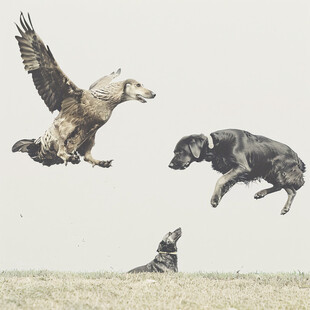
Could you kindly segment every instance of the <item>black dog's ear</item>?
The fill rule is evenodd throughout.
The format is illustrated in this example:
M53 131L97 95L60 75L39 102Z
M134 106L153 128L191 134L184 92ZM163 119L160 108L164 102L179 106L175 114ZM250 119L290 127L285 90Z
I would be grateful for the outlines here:
M197 159L199 158L201 153L202 145L201 141L197 140L194 138L192 138L188 145L191 152L195 159Z
M158 252L162 251L166 243L162 240L159 244L157 249L157 253Z

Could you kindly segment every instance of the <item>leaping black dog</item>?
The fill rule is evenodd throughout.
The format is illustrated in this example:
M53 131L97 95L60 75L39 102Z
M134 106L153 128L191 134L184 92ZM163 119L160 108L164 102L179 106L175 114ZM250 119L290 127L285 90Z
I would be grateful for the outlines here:
M282 216L289 211L297 190L304 185L304 179L305 165L295 152L291 148L286 145L262 136L254 135L246 131L235 129L228 129L214 132L208 136L200 135L192 135L182 138L177 144L174 151L175 155L168 167L174 169L186 169L192 162L211 161L213 169L222 173L223 175L217 182L211 200L211 205L216 208L222 197L232 186L238 182L248 182L259 179L263 179L272 184L271 188L264 189L255 194L254 198L259 199L264 197L268 194L284 189L288 195L288 199L281 212Z
M167 272L178 272L177 259L177 248L176 244L178 240L181 237L182 231L180 227L173 232L170 232L165 235L159 245L157 250L158 254L156 256L154 260L147 264L133 269L128 272L130 273L154 272L162 273Z

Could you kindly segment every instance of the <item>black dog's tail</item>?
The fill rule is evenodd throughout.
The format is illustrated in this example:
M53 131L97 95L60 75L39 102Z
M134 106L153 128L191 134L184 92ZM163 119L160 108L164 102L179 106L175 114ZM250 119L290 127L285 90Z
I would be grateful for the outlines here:
M297 190L304 185L305 182L303 173L306 171L306 166L302 160L298 157L297 158L297 166L296 164L286 171L285 175L286 181L287 185L288 184L296 190Z

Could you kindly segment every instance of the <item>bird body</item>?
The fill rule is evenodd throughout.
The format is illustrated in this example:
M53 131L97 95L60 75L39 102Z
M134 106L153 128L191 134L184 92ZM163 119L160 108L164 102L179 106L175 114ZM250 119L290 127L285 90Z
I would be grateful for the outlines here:
M91 154L91 150L94 145L96 131L109 120L114 109L118 104L130 100L137 100L144 103L146 98L154 98L155 94L133 79L129 79L119 82L110 83L121 73L120 69L98 80L90 86L89 90L80 89L64 74L56 62L50 50L37 35L33 28L29 13L28 15L28 23L21 12L20 23L23 29L16 25L21 35L16 37L20 48L25 70L32 74L33 81L39 94L51 112L58 110L59 112L50 128L39 139L24 139L16 142L12 148L13 152L27 152L32 159L48 166L58 164L71 162L75 164L80 163L80 156L84 156L84 160L94 165L98 165L102 167L111 167L111 161L102 161L94 159Z

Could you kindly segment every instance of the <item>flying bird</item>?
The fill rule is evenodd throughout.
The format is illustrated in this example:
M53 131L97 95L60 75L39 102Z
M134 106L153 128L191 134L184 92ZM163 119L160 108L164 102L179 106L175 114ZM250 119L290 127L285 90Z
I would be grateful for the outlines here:
M92 157L91 151L95 143L95 136L98 129L108 121L115 107L121 103L130 100L137 100L145 104L147 98L155 98L155 93L148 89L134 79L130 79L112 83L113 79L120 75L120 69L98 80L91 85L88 91L78 87L66 76L58 65L49 47L44 44L34 29L28 13L28 22L21 12L20 19L20 26L16 24L20 36L16 36L23 61L25 70L32 75L32 79L39 94L51 112L58 110L59 112L53 123L39 139L24 139L15 143L12 148L13 153L18 151L27 153L33 160L48 166L65 163L79 164L81 155L88 162L94 166L111 167L111 160L97 160Z

